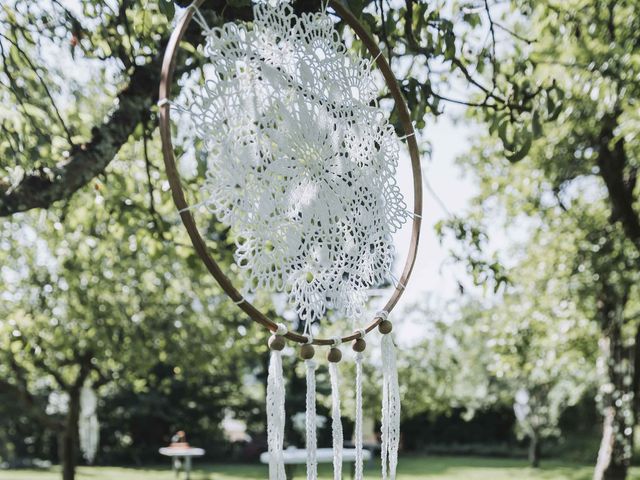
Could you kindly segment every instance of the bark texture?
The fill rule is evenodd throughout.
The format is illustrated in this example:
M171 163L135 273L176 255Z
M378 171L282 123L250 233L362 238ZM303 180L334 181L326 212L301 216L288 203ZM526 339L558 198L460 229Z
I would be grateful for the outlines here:
M596 467L594 473L594 480L626 480L631 458L634 423L633 400L632 368L624 344L622 333L623 318L621 306L615 304L608 299L603 299L601 303L601 314L604 325L602 338L600 344L603 371L606 381L601 387L603 407L603 429Z
M603 126L599 140L597 162L599 173L606 186L611 206L612 220L621 223L627 237L640 252L640 214L634 205L638 171L637 167L629 165L623 137L615 140L615 132L619 125L618 118L621 112L617 111L603 119Z
M532 434L529 440L529 444L528 459L531 467L536 468L540 467L541 447L539 438L537 434Z
M161 66L168 37L160 40L159 52L148 64L136 66L130 76L128 84L118 95L117 107L111 116L103 122L93 127L91 140L86 143L74 146L69 157L53 169L29 171L14 189L0 179L0 217L36 208L47 208L57 201L68 199L77 191L103 172L139 125L148 122L151 117L151 108L157 103ZM210 11L226 21L252 20L253 16L252 8L248 6L231 6L224 0L207 0L201 9L206 17ZM302 0L295 3L295 11L302 12L316 10L320 5L319 0ZM191 27L184 39L194 41L200 39L200 31ZM177 5L188 6L191 1L178 0ZM194 62L190 68L196 67Z
M69 407L64 429L59 435L59 455L62 466L62 474L63 480L74 480L78 456L78 427L80 411L80 389L74 389L70 392Z
M140 123L150 118L151 108L157 100L157 85L159 80L161 56L157 56L150 64L136 67L130 78L129 86L118 95L118 109L101 125L93 127L91 141L75 147L66 161L50 171L30 171L14 189L3 189L0 185L0 216L7 216L17 212L24 211L34 208L46 208L56 201L68 198L98 175L103 172L122 146Z

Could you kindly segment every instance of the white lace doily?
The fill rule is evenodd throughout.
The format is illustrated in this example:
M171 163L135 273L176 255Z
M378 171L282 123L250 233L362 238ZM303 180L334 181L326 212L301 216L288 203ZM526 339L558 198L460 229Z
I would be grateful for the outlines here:
M398 156L398 139L377 103L370 62L353 57L343 45L330 17L324 12L295 16L289 3L280 2L276 5L256 4L252 28L231 23L205 31L207 67L216 71L181 110L190 116L196 136L203 140L208 167L203 189L206 206L237 235L236 263L247 274L249 290L285 291L298 314L307 323L320 319L329 308L353 318L361 314L369 289L388 281L393 255L392 235L407 219L406 205L394 178Z

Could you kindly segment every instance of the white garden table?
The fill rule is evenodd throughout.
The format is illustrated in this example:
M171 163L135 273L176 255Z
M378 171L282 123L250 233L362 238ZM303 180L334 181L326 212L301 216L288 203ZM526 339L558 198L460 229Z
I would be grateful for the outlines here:
M159 453L162 455L167 456L172 458L172 465L177 478L179 475L180 468L182 465L181 458L184 462L184 471L186 475L186 480L190 480L190 474L192 462L190 458L204 455L205 450L201 448L189 447L164 447L159 449Z
M288 480L292 479L296 465L306 464L307 454L306 450L291 447L283 451L283 455L286 472ZM317 463L333 463L333 450L330 448L321 448L317 450ZM354 470L356 449L343 449L343 463L352 463L351 474L352 479L354 475ZM269 452L263 452L260 457L261 463L265 464L269 463L270 456ZM370 450L363 450L363 460L370 460L372 456Z

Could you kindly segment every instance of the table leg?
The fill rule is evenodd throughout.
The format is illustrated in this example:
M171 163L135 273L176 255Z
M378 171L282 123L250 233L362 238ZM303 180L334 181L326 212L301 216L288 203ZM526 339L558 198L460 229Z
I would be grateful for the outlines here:
M172 461L172 469L174 470L176 479L178 479L179 478L180 464L181 466L180 461L178 457L174 457Z
M186 458L185 456L185 464L186 480L190 480L191 462L191 457L187 456Z
M293 464L286 464L285 467L286 480L292 480L294 477L295 469L295 465Z

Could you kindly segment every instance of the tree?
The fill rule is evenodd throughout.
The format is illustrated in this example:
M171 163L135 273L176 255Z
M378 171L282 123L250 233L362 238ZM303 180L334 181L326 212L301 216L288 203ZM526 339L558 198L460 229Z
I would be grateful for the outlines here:
M242 405L244 393L238 379L242 372L250 372L259 362L256 357L247 355L265 335L245 337L250 320L240 319L233 303L221 301L221 291L209 276L186 242L186 234L165 220L173 215L168 198L147 190L146 178L149 159L134 159L143 148L144 139L125 148L121 160L112 163L107 182L96 183L94 191L83 192L71 199L64 210L23 214L4 221L0 235L2 272L0 282L3 299L0 311L4 321L0 325L0 395L21 403L32 418L46 428L59 433L58 445L64 480L73 480L77 457L80 390L86 383L104 392L123 386L141 393L158 386L156 368L170 369L176 380L201 377L212 383L202 386L203 391L210 390L209 401L219 403L218 422L225 415L223 406ZM46 398L53 393L63 393L68 399L67 408L51 414ZM219 245L226 245L226 236L219 232Z
M0 115L0 216L36 208L47 208L56 202L67 200L105 170L131 135L149 122L154 123L161 59L170 31L170 21L178 6L187 7L188 1L147 0L143 2L120 0L112 4L94 0L83 0L74 8L56 0L35 3L24 0L12 0L0 11L2 71L0 90L3 108ZM494 23L489 5L478 6L466 1L454 6L408 1L392 6L377 1L348 1L350 8L383 44L409 103L412 117L418 128L424 128L426 116L440 114L447 103L467 104L500 112L522 111L536 92L521 90L502 96L496 88L497 72ZM213 27L227 21L250 21L252 17L251 2L247 0L230 3L219 0L208 0L201 8ZM470 101L467 95L454 98L442 94L453 85L465 87L481 96L478 101ZM319 9L321 1L299 0L293 3L298 12ZM178 77L200 67L198 56L188 65L179 59ZM186 42L194 44L200 40L197 28L187 31ZM487 85L475 72L496 71ZM492 34L489 49L479 43L490 27ZM361 48L360 42L354 41L353 49ZM394 113L391 121L398 123Z
M549 438L560 436L559 421L563 411L576 404L594 386L597 330L589 320L591 314L576 298L569 276L558 274L558 269L573 253L574 245L566 242L554 233L551 237L541 233L534 237L536 243L526 246L526 255L518 265L509 269L510 287L479 320L475 326L477 335L486 338L489 371L498 381L500 390L509 397L518 421L518 433L529 439L529 460L533 467L539 467L542 442Z
M115 3L86 0L72 10L59 1L37 2L13 0L2 11L0 19L3 28L0 40L2 60L0 123L0 215L6 216L34 208L49 208L58 214L71 206L75 195L87 195L98 177L109 183L113 170L107 168L132 138L151 137L161 56L169 34L169 18L174 14L173 2L121 0ZM525 155L543 120L557 118L562 91L548 76L531 83L532 62L527 61L532 41L494 19L496 11L486 2L462 2L445 6L431 2L407 1L390 6L382 2L363 2L349 1L349 7L379 39L399 79L418 129L423 128L426 120L441 113L444 105L457 102L480 110L502 141L500 152L514 162ZM214 26L226 21L251 20L251 2L206 1L202 11ZM148 161L146 167L150 201L138 214L154 223L154 235L166 236L168 220L155 210L154 195L160 177ZM500 35L509 40L520 39L527 47L515 46L514 61L502 61L495 52ZM200 59L196 55L189 66L181 60L177 78L200 68ZM321 2L305 1L294 2L298 11L318 9ZM200 40L195 29L188 31L186 42L192 46ZM126 184L119 194L126 198L134 186ZM443 92L461 88L466 92L458 97ZM630 14L615 11L617 18L633 18ZM583 20L589 18L582 10L578 13ZM361 47L355 40L352 49ZM557 19L556 26L567 19ZM78 77L72 72L86 72Z
M540 248L527 248L527 255L506 271L510 282L507 291L484 302L472 298L444 319L422 307L418 314L429 325L427 339L417 347L406 352L399 359L406 384L405 403L413 412L440 412L459 407L466 408L469 419L479 410L501 404L511 405L515 410L519 435L529 438L529 458L533 467L539 466L541 446L545 439L559 435L559 419L565 409L576 404L594 384L597 330L575 299L568 281L550 276L555 268L539 268L544 264L556 267L571 253L573 245L559 242L549 252L549 243L540 242Z
M515 1L511 4L525 14L511 26L524 39L502 58L505 89L519 82L534 88L553 77L557 91L550 95L541 95L517 116L487 111L483 118L489 125L493 141L479 144L468 164L478 173L483 190L480 200L484 208L497 204L503 207L510 221L527 219L577 244L576 255L565 264L571 268L573 281L580 281L580 301L592 308L594 322L600 326L602 337L600 343L606 381L600 386L604 420L602 442L595 479L625 479L631 456L632 435L637 416L638 376L636 349L638 296L637 281L640 268L640 236L639 191L636 180L640 159L634 133L638 124L638 65L631 59L637 42L638 20L630 17L637 7L637 2L603 2L579 1L566 3ZM522 144L520 156L504 155L504 148ZM552 113L553 123L544 125L540 118L541 111Z

